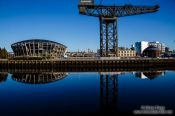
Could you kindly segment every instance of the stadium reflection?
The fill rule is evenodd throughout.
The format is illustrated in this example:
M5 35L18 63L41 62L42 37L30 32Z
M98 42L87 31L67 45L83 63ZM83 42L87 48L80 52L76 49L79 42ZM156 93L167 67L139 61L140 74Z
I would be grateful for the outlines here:
M40 84L49 83L64 79L68 74L69 73L63 72L39 72L41 73L33 72L29 72L31 73L25 72L21 72L23 73L17 72L19 73L13 73L12 75L12 79L19 82L33 84Z

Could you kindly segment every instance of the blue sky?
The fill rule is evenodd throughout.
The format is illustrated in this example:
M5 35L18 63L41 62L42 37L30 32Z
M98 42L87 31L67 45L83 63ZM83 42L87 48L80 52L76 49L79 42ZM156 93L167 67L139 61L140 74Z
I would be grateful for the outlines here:
M12 51L10 45L15 42L23 40L35 38L52 40L66 45L70 51L75 51L79 49L81 50L85 50L89 48L95 51L99 48L99 22L98 18L81 15L79 15L77 6L79 0L0 0L0 47L5 47L8 51ZM167 47L175 48L175 9L173 8L175 5L175 0L113 0L103 0L103 4L122 5L126 3L136 5L150 5L159 4L161 8L159 12L141 15L125 17L119 18L118 23L119 46L129 47L137 41L159 41L165 43ZM99 3L99 0L96 0L96 3Z

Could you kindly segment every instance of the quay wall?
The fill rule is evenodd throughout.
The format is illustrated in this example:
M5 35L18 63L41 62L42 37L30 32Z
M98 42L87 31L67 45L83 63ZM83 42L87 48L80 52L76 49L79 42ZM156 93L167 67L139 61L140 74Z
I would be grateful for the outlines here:
M157 68L161 68L175 67L175 59L128 59L130 60L124 59L120 59L110 60L112 59L106 60L95 59L85 60L79 60L81 59L73 60L69 60L63 59L65 60L0 60L0 69L14 69L23 70L27 69L36 70L40 69L43 70L53 70L51 71L58 70L62 71L60 70L66 69L69 71L73 71L87 69L94 71L99 71L105 69L108 71L112 71L116 69L123 69L127 68L133 70L139 68L139 69L152 68L152 69Z

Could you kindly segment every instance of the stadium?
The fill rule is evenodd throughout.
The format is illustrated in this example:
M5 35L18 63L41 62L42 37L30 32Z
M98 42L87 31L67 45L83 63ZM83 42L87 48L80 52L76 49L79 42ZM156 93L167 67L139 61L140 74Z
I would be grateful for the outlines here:
M65 45L52 41L40 39L33 39L29 40L26 40L18 42L12 44L11 47L13 51L15 56L14 58L19 59L23 58L23 59L27 58L28 59L32 58L30 59L52 59L63 58L65 54L67 47Z

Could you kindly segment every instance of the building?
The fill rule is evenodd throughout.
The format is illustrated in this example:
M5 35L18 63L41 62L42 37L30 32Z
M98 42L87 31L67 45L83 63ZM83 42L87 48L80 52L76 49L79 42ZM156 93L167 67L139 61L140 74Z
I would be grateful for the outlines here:
M55 58L53 59L57 58L61 58L64 57L66 50L67 47L65 45L55 42L47 40L37 39L30 39L32 40L19 41L21 42L13 43L11 46L15 56L15 58L19 58L19 59L23 58L27 58L27 59L31 58L31 59L35 58L46 59Z
M163 43L161 43L157 41L153 42L149 42L149 46L153 46L158 48L159 49L161 53L165 53L165 44Z
M165 53L165 44L163 43L157 42L159 41L150 42L144 41L140 41L142 42L136 42L135 45L131 45L134 46L135 50L136 50L136 54L140 56L144 55L143 54L143 52L147 47L152 46L157 47L160 51L160 53Z
M75 58L80 57L84 57L85 59L85 57L89 58L93 58L97 56L97 53L94 52L89 49L87 50L89 51L79 51L79 50L75 52L66 52L66 56L70 58L74 58L77 57Z
M125 49L127 48L123 49L118 49L118 57L135 57L136 55L136 51L131 49Z
M137 42L135 43L135 47L136 55L137 55L141 56L145 48L146 49L148 47L148 43L150 42L144 41L140 41L142 42Z
M136 57L136 51L135 50L131 48L131 49L123 47L119 47L118 50L118 57ZM109 57L116 57L117 54L115 53L109 52ZM98 48L97 52L97 56L100 56L100 51Z
M157 47L151 46L147 47L143 52L143 56L146 57L152 57L150 58L160 57L160 51Z
M14 57L14 53L12 52L8 52L8 59L13 59Z

